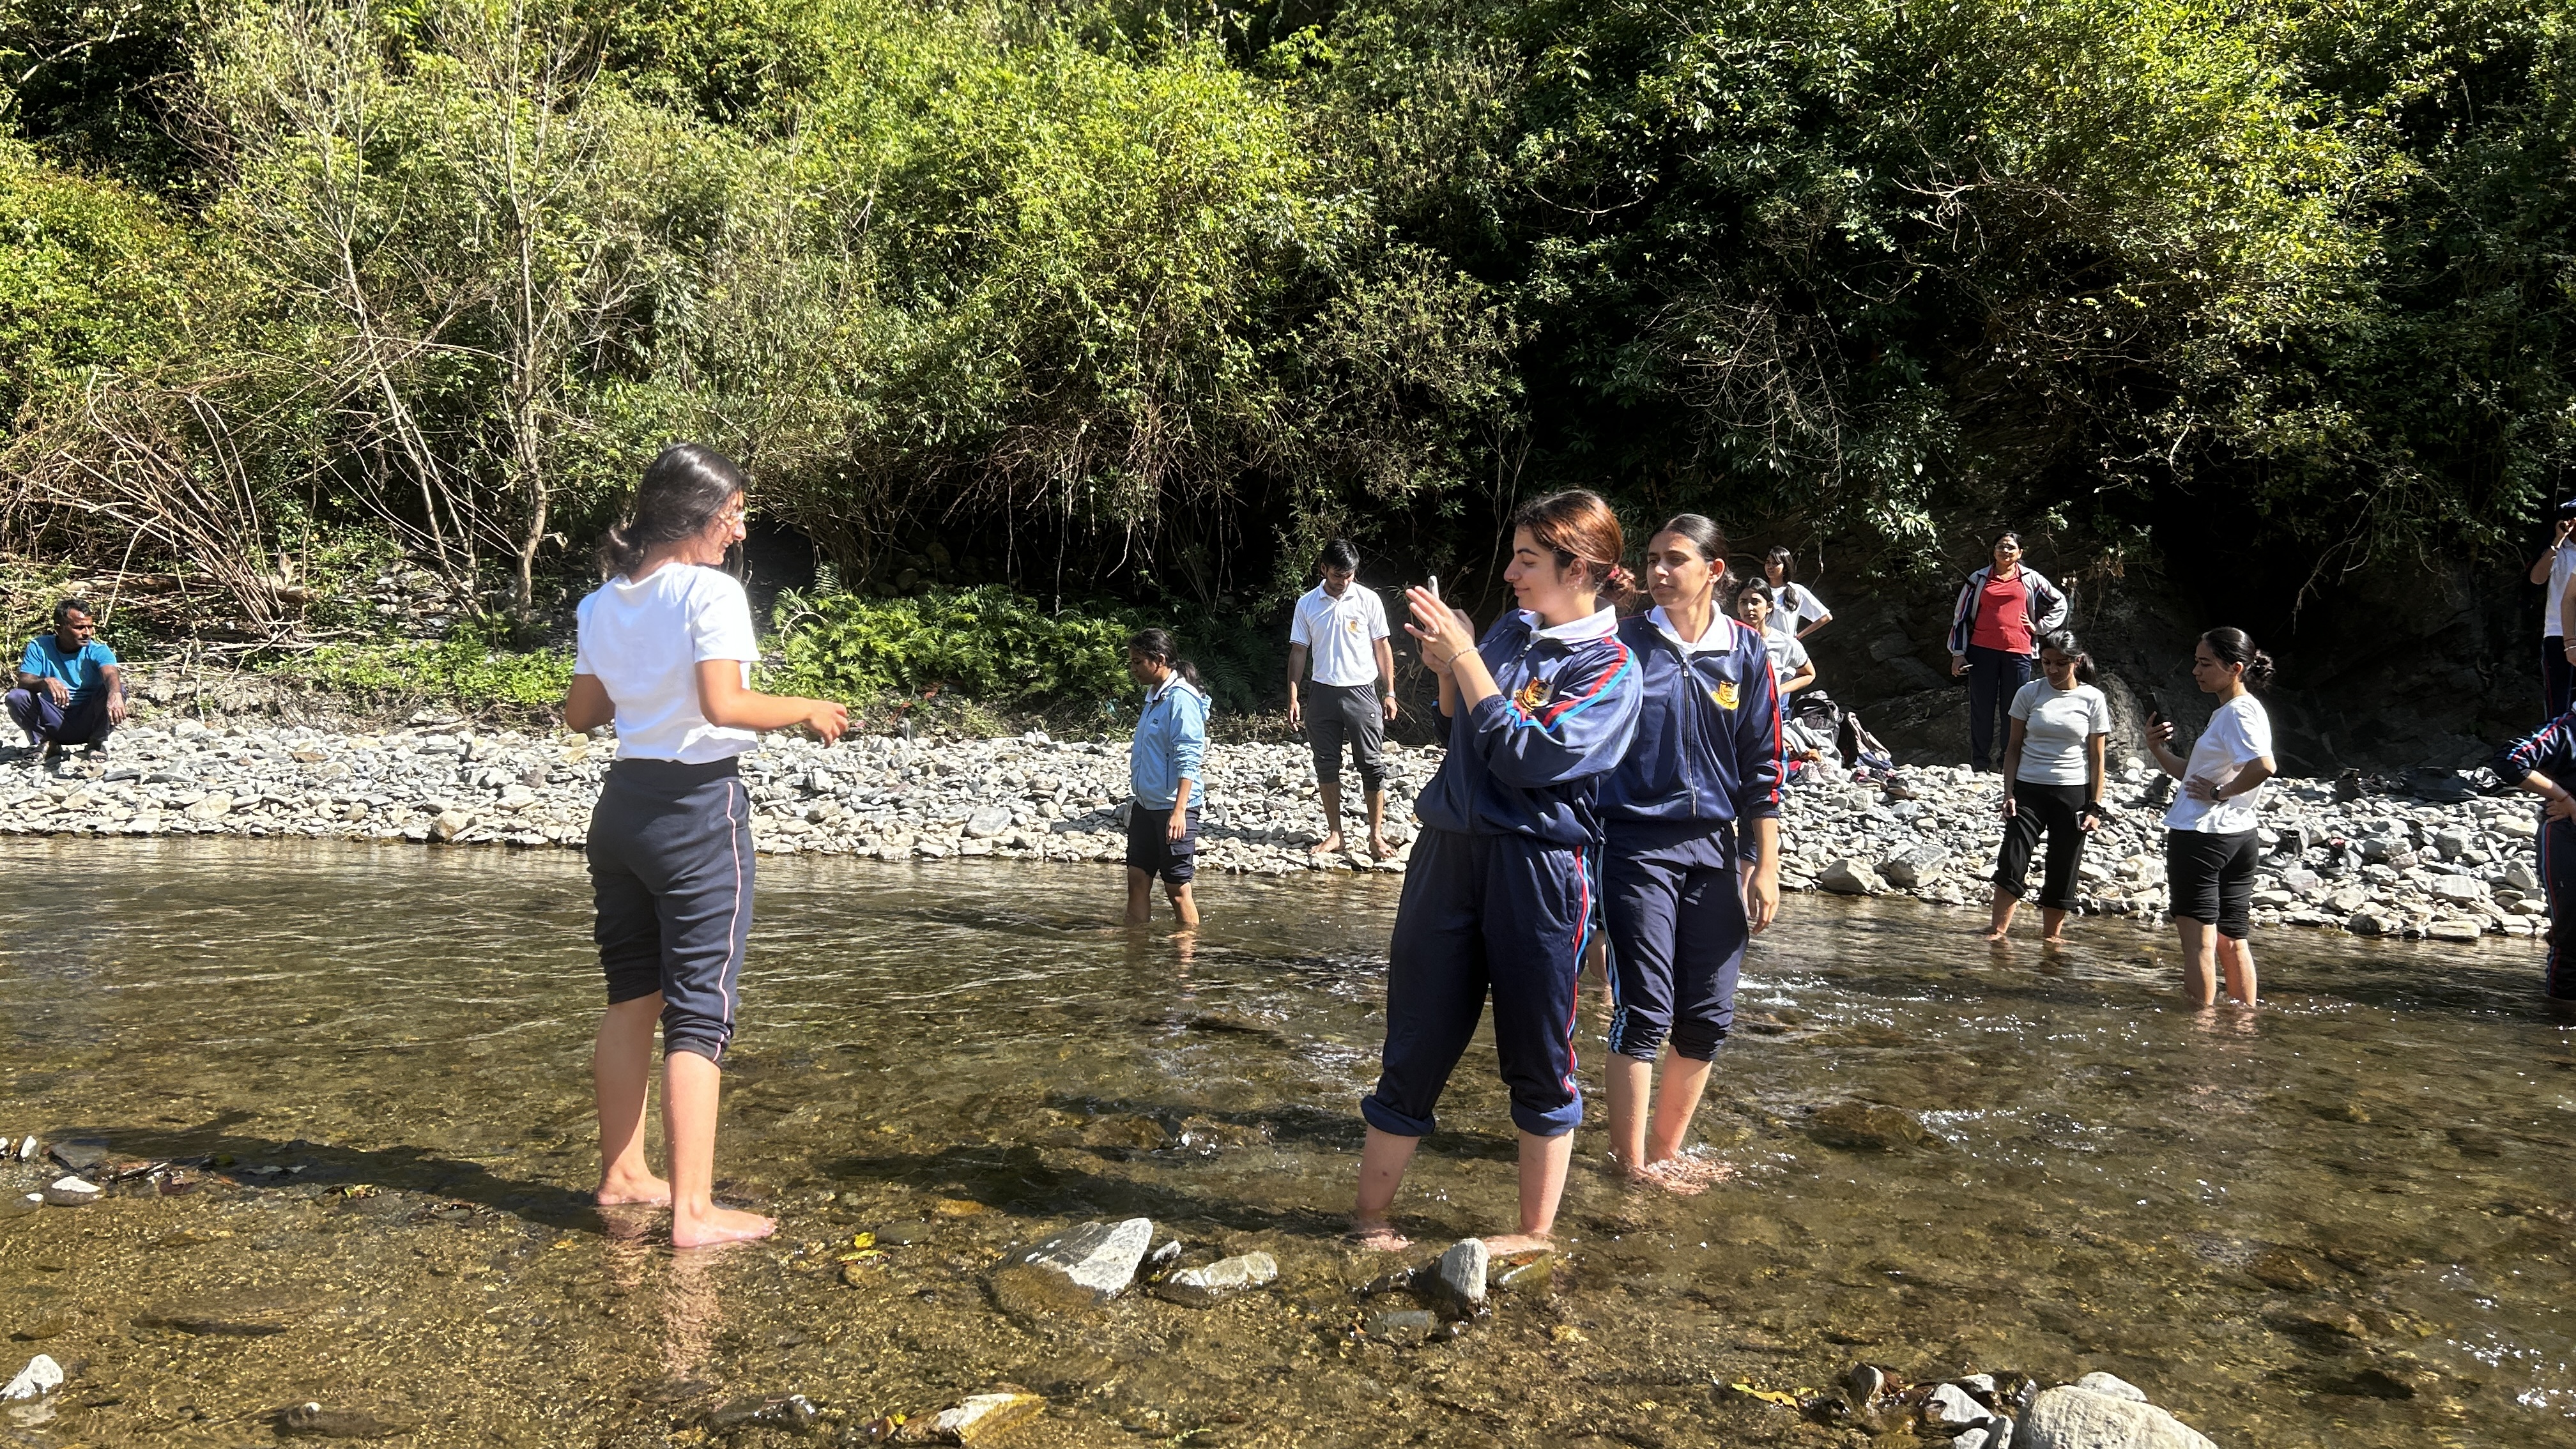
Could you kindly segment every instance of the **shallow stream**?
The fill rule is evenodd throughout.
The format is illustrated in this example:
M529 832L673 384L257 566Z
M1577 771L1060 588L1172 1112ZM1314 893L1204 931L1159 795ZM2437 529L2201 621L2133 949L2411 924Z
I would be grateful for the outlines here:
M766 860L718 1174L784 1222L772 1243L681 1258L607 1231L581 1195L594 1171L586 1062L597 997L578 856L275 842L0 840L0 1132L103 1144L114 1160L204 1159L188 1192L129 1182L96 1204L0 1216L0 1378L40 1350L74 1371L46 1421L0 1420L0 1443L267 1443L275 1410L311 1399L433 1444L791 1443L782 1429L714 1426L724 1407L801 1392L833 1435L1009 1383L1051 1400L1009 1445L1668 1445L1862 1442L1718 1386L1823 1387L1861 1358L1912 1376L2007 1368L2058 1381L2106 1368L2228 1447L2575 1444L2576 1039L2536 1013L2537 945L2380 945L2276 931L2257 940L2269 1004L2256 1018L2181 1005L2164 935L2088 920L2068 951L1983 947L1967 913L1799 896L1751 956L1739 1030L1714 1076L1700 1135L1735 1175L1696 1200L1635 1192L1604 1173L1596 1096L1563 1220L1571 1252L1549 1288L1506 1294L1493 1321L1451 1342L1355 1342L1356 1286L1385 1267L1338 1244L1377 1042L1392 880L1209 880L1197 943L1109 926L1120 883L1103 868ZM1280 1284L1207 1310L1131 1295L1086 1319L1013 1319L983 1288L1000 1251L1076 1221L1142 1215L1204 1247L1273 1252ZM1509 1225L1512 1144L1488 1045L1463 1063L1398 1211L1425 1248ZM1586 991L1585 1086L1598 1086L1600 993ZM845 1275L836 1255L866 1230L884 1252ZM14 1199L34 1170L0 1166Z

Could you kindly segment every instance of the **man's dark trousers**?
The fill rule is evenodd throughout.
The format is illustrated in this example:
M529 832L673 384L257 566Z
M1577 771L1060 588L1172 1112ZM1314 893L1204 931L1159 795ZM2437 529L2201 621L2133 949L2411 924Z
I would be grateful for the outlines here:
M85 744L104 744L114 727L109 717L107 692L102 690L85 699L76 698L67 706L57 704L45 688L11 690L4 699L10 716L34 746Z

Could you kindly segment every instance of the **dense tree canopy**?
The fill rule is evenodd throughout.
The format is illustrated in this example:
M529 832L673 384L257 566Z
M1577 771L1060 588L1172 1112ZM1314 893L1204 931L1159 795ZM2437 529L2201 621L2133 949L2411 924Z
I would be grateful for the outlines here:
M1337 528L1434 565L1480 554L1490 518L1518 492L1584 482L1643 514L1684 505L1837 545L1897 574L1952 559L1944 530L2007 516L2132 554L2173 549L2176 520L2221 521L2297 579L2418 549L2505 547L2576 450L2575 39L2561 9L2524 0L2132 0L1305 0L1218 11L991 0L1 0L0 520L15 548L197 568L256 622L280 617L323 537L374 537L500 606L535 609L580 569L584 542L651 446L695 435L743 455L769 512L813 537L852 586L979 582L1201 602L1276 597L1314 537Z

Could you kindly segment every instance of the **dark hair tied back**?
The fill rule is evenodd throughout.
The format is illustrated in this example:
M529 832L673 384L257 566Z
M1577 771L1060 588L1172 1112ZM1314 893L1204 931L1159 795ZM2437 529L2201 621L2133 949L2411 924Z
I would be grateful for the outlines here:
M1177 657L1177 642L1167 629L1147 628L1134 632L1127 646L1132 653L1157 662L1174 671L1193 688L1201 688L1200 676L1192 661Z
M624 521L605 530L598 548L603 575L629 574L641 566L652 546L682 541L703 531L733 498L747 491L741 468L728 456L697 443L678 443L665 448L646 469Z
M1600 496L1587 490L1568 490L1521 504L1510 522L1514 530L1528 529L1535 545L1552 553L1559 568L1573 570L1594 591L1601 605L1616 606L1630 591L1633 579L1619 562L1624 553L1624 539L1615 514Z
M2053 649L2071 660L2074 666L2074 677L2079 684L2093 684L2096 678L2096 669L2090 655L2081 649L2071 631L2062 629L2045 634L2039 642L2042 649Z
M2275 671L2274 661L2268 653L2258 648L2243 630L2232 627L2219 627L2206 632L2199 638L2223 664L2243 667L2242 682L2250 689L2263 689L2271 680Z

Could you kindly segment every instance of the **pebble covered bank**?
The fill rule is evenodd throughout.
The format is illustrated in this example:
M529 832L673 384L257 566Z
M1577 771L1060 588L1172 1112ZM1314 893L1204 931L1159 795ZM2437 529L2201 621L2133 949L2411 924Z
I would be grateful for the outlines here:
M428 724L364 733L182 719L127 727L107 753L0 771L0 832L27 834L300 836L447 844L579 847L614 740ZM961 857L1117 863L1123 859L1126 744L1046 739L935 740L856 736L831 747L780 733L744 759L763 852L847 854L891 861ZM2438 803L2372 792L2341 799L2333 782L2285 780L2266 787L2255 922L2446 939L2535 934L2547 918L2532 863L2537 805L2517 796ZM1998 834L1996 777L1940 766L1906 768L1892 788L1825 778L1791 786L1784 810L1784 885L1852 894L1902 894L1944 905L1984 907ZM1317 869L1401 871L1404 858L1310 857L1321 823L1307 749L1287 742L1211 745L1205 774L1202 869L1267 875ZM2088 911L2159 919L2166 913L2160 820L2171 782L2131 761L2105 796L2114 811L2086 851L2082 889ZM1411 801L1439 764L1438 750L1388 747L1391 835L1409 840Z

